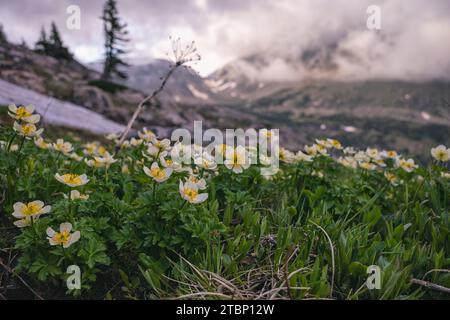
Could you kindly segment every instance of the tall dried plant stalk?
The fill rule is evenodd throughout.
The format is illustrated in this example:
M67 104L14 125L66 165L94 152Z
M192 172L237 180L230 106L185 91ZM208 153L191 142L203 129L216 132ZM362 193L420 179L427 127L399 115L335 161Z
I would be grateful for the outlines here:
M182 47L180 38L175 39L177 40L172 41L172 53L174 57L174 63L170 66L168 71L162 79L161 86L150 95L145 98L140 102L132 116L129 121L117 144L117 147L120 148L120 147L127 137L134 123L141 112L143 110L146 103L151 103L164 89L169 79L178 67L186 67L186 63L200 60L200 56L196 52L195 42L193 41L185 47Z

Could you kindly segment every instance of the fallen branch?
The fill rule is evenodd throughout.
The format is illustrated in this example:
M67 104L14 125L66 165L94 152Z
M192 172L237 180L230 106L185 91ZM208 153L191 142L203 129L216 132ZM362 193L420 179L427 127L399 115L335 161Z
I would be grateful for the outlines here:
M411 281L412 284L416 284L427 288L430 289L450 294L450 288L449 288L436 284L426 281L413 278Z

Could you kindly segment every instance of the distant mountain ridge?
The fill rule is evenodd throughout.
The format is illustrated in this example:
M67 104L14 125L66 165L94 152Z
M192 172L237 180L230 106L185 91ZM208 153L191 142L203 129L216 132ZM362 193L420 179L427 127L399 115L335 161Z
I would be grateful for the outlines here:
M341 80L336 76L337 68L332 59L335 50L332 46L316 50L304 51L299 57L288 59L262 54L257 54L232 61L209 76L207 81L211 89L235 98L245 111L257 114L259 119L272 119L266 122L287 135L286 139L295 140L300 146L312 141L317 137L334 137L349 145L359 146L370 145L382 148L391 148L423 157L434 144L450 144L450 82L441 80L420 82L389 79ZM279 78L275 77L270 78L266 72L275 69L284 73ZM348 53L347 60L353 60L357 58ZM290 79L283 71L292 72Z
M173 129L181 127L191 129L195 120L202 120L204 129L211 128L279 128L282 146L299 150L319 137L334 137L349 145L396 149L404 153L425 156L431 147L438 144L449 144L450 120L450 83L443 81L414 82L390 80L344 81L322 78L304 78L300 80L285 81L252 77L247 67L257 71L274 65L272 58L255 55L225 66L206 79L199 76L191 70L178 68L163 94L142 112L135 125L136 129L146 126L157 131L159 135L168 137ZM66 62L36 53L24 47L12 44L0 44L0 78L21 87L58 100L62 103L69 102L99 114L122 126L126 123L140 101L160 85L160 78L168 69L168 61L156 60L149 64L129 67L129 80L119 83L102 81L100 73L75 61ZM285 63L307 64L304 70L310 69L322 73L333 72L333 65L328 63L327 53L318 51L301 57L301 62L293 60Z
M159 99L163 101L180 102L182 99L184 103L197 104L204 104L215 100L215 95L206 84L204 79L191 68L180 67L176 71L169 79L164 90ZM127 76L126 80L119 79L114 79L114 81L145 93L149 94L156 90L160 85L164 76L166 75L170 68L172 62L162 59L154 59L144 64L141 63L135 64L133 60L129 61L130 66L120 68ZM88 64L87 66L99 72L102 70L102 64L98 62Z

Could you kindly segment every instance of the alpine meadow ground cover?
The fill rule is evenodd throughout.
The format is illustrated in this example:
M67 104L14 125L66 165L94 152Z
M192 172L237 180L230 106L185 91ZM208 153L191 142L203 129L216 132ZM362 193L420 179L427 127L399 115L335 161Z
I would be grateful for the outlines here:
M110 143L66 141L66 136L50 142L39 127L39 117L32 106L18 107L11 105L8 112L13 121L0 130L0 230L1 294L14 296L18 290L25 295L44 298L151 299L165 298L226 299L402 299L449 298L446 288L450 287L450 175L448 168L450 149L440 145L430 151L430 162L426 167L395 152L375 149L357 150L331 139L318 140L296 153L280 148L280 170L273 176L261 176L260 165L244 166L238 162L240 151L232 146L221 145L215 152L234 155L224 165L215 163L213 158L193 146L192 158L201 159L190 165L177 163L170 155L171 148L184 148L165 139L161 140L144 127L137 137L123 141L119 152L114 152L118 136L112 134L107 137ZM367 266L377 265L381 271L381 289L370 290L366 285ZM81 270L81 289L67 289L68 267L74 265Z

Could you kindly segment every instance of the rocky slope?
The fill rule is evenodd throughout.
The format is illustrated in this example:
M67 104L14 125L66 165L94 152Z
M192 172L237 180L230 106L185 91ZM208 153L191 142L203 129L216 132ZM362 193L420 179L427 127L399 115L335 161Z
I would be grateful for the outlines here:
M38 54L26 48L14 44L4 43L0 45L0 78L4 80L30 90L65 101L69 101L106 116L117 121L122 122L127 119L131 108L135 105L144 97L143 93L125 88L112 86L106 90L101 88L102 84L95 81L99 79L99 74L85 67L76 61L60 61L48 56ZM110 92L116 90L114 94Z
M133 67L130 71L137 73L136 77L130 77L131 83L121 84L101 81L99 72L88 68L76 61L59 61L51 57L39 54L21 46L8 43L0 43L0 79L40 94L78 105L105 116L119 124L125 124L131 116L139 102L151 91L150 87L159 84L157 79L162 71L162 65L158 67L158 71L151 67L146 67L142 70ZM171 84L168 92L164 92L156 102L144 110L136 123L136 129L145 126L152 128L162 135L167 136L171 130L180 127L192 128L194 120L202 120L205 127L232 128L239 125L250 126L257 124L258 120L251 114L242 114L236 106L223 106L217 105L211 100L198 98L205 94L201 90L208 90L205 85L201 86L192 74L180 68L171 81L175 81L175 85ZM145 84L137 85L146 73L149 77ZM183 84L182 77L197 81L194 85L188 82ZM181 88L180 97L176 99L175 88ZM191 94L185 98L183 91L189 90ZM177 81L182 83L185 87L177 85ZM12 97L3 97L5 101ZM137 89L128 87L134 85Z

